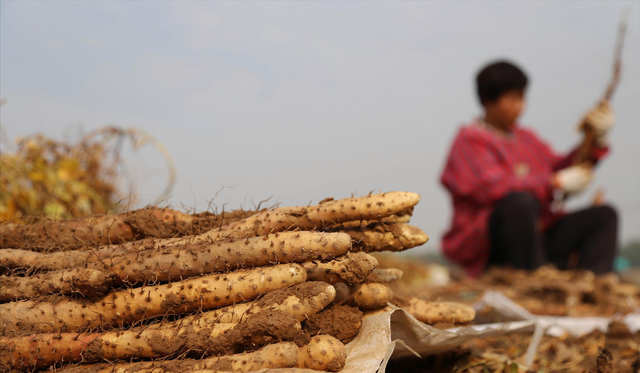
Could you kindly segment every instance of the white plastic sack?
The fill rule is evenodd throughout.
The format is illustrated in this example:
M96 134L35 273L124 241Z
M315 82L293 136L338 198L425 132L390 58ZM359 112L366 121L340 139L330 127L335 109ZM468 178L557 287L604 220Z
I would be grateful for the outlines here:
M506 334L511 332L532 331L536 322L527 321L463 327L447 330L439 330L431 327L419 321L402 309L395 309L391 311L365 317L358 336L352 341L346 345L347 351L347 358L346 365L341 372L346 373L384 373L389 359L414 355L425 356L453 350L469 339L477 337L486 337Z
M574 317L552 316L540 316L534 315L505 296L501 292L493 291L486 291L481 300L473 306L477 312L487 307L491 308L493 311L486 315L477 317L475 322L492 321L497 317L506 320L525 320L534 321L545 330L547 334L557 337L567 333L575 337L579 337L590 333L595 330L606 332L610 323L615 320L619 320L625 323L630 332L634 333L640 330L640 315L634 313L623 316L618 315L611 317Z

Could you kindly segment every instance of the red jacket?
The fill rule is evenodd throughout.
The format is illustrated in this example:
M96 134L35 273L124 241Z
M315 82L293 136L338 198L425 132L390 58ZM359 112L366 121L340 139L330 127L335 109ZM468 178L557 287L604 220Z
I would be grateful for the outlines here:
M575 150L567 155L558 155L532 131L517 125L511 133L505 136L480 121L476 121L461 128L453 144L440 181L451 193L454 211L451 228L444 236L442 244L443 251L446 256L464 267L468 275L476 277L485 269L490 253L488 222L495 202L513 192L529 192L540 201L543 209L542 222L545 229L555 222L562 213L553 213L550 208L553 193L550 183L551 176L556 171L571 165ZM595 161L607 153L607 149L595 149L592 155Z

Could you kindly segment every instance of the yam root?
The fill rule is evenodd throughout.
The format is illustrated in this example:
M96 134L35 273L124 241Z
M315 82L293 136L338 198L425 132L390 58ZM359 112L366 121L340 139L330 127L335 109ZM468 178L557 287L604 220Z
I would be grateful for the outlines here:
M126 279L129 284L151 280L163 282L209 273L291 262L302 262L315 259L328 260L345 253L352 247L348 236L305 231L303 232L285 232L235 241L192 244L128 254L121 257L112 257L108 261L93 262L90 267L113 271L122 279Z
M406 224L376 224L365 227L334 227L329 231L341 232L349 234L353 241L353 246L352 251L376 252L379 251L401 251L425 244L430 239L420 228Z
M346 344L355 338L359 331L362 324L363 312L357 308L344 305L334 305L323 310L313 315L309 316L308 320L304 321L303 328L310 336L314 336L319 333L329 335L337 339Z
M390 302L403 309L420 321L429 324L445 323L456 324L461 324L471 322L475 317L475 310L469 306L452 302L429 302L413 297L402 298L397 296Z
M314 281L303 283L286 288L273 291L267 293L259 299L254 301L242 303L187 317L181 320L184 323L190 323L194 324L201 323L209 324L214 322L229 323L237 323L242 321L251 315L268 310L278 310L289 314L301 322L313 315L319 312L331 303L335 297L335 291L334 287L323 282Z
M338 282L346 282L351 283L364 282L378 264L377 259L372 256L362 252L349 253L332 261L325 263L318 261L314 261L306 262L302 264L307 271L308 280L313 281L322 281L330 284L334 284Z
M109 215L95 215L80 219L47 222L27 225L0 225L0 248L5 248L39 250L67 250L95 248L100 245L117 244L124 242L138 240L147 237L173 237L188 229L189 225L193 219L190 215L166 208L148 208L119 214Z
M295 343L289 342L281 342L265 346L255 352L242 353L226 356L201 359L187 359L130 363L112 365L107 363L90 365L81 365L71 366L59 371L63 373L129 373L133 372L142 373L167 373L180 372L191 373L216 372L220 373L229 372L247 372L265 369L283 368L294 367L298 358L299 350Z
M345 345L335 338L328 335L318 335L311 338L311 341L305 346L301 347L296 366L298 368L303 368L315 370L335 372L342 370L346 362L347 354Z
M337 200L330 198L321 201L318 205L303 207L298 206L277 208L272 210L265 210L244 219L190 238L158 240L157 245L174 245L190 242L203 242L224 240L229 238L240 239L259 236L274 232L294 229L311 230L332 226L342 222L358 220L378 220L410 209L420 201L420 194L408 192L388 192L380 194L371 194L367 196ZM119 250L134 250L137 244L133 243L120 244Z
M83 269L77 268L63 271L43 273L25 277L19 276L0 276L0 302L5 302L37 297L50 294L71 294L76 293L90 297L103 295L108 293L116 282L117 276L113 273L92 269Z
M203 343L196 351L200 353L211 354L231 354L238 350L239 347L243 347L261 345L283 341L293 341L300 345L308 343L309 338L307 334L302 331L300 322L289 314L279 310L266 310L249 316L235 327L224 333L215 344Z
M81 266L115 273L121 280L131 284L142 282L156 281L164 282L209 273L289 262L302 262L315 259L328 260L344 254L351 248L351 241L348 235L342 233L302 232L284 232L239 240L228 240L221 242L205 242L164 247L153 247L147 250L122 253L109 248L92 252L77 251L60 253L36 253L28 251L10 250L3 250L0 263L8 268L22 267L54 269Z
M105 359L110 360L118 359L162 357L188 351L190 338L214 340L224 332L233 328L238 324L215 324L208 328L180 327L173 322L160 327L153 325L149 327L135 328L123 331L87 334L81 333L59 333L37 334L22 337L0 338L0 344L4 345L0 351L0 367L11 368L15 370L31 370L44 368L62 362L101 362Z
M372 272L367 278L367 282L379 282L390 283L399 279L402 278L403 272L402 270L394 268L387 268L383 269L377 268L372 271Z
M384 307L390 302L393 297L393 293L390 287L385 283L366 282L364 283L357 283L349 285L344 283L338 283L334 284L336 291L336 295L333 305L346 304L366 310L371 309L376 309Z
M351 294L347 301L349 305L363 309L375 309L384 307L393 299L393 293L390 287L384 283L358 283L351 286Z
M2 338L3 349L0 354L0 366L10 366L14 369L25 370L39 369L61 362L96 362L135 358L158 358L194 352L199 356L205 355L225 355L245 346L263 345L271 342L288 341L302 338L301 325L294 317L283 312L271 310L252 315L240 324L224 323L197 326L184 324L180 321L105 333L86 334L68 333L40 334L24 337Z
M312 259L329 259L347 252L352 244L347 234L337 233L305 232L284 232L256 238L227 242L191 244L163 249L155 249L97 260L98 256L88 256L88 260L95 260L86 264L87 270L64 270L54 271L32 277L0 276L0 284L7 284L0 289L0 301L33 298L37 296L56 293L70 294L80 289L82 294L89 297L99 296L113 285L120 285L124 282L131 286L139 283L164 282L215 272L223 272L240 268L260 266L284 262L301 262ZM57 253L34 253L26 251L34 256L55 257ZM86 258L86 252L65 252L68 256L76 255ZM94 274L80 276L76 272ZM68 279L79 279L74 282Z
M30 300L0 304L0 331L7 332L29 331L42 333L51 332L80 332L99 327L105 330L114 327L157 316L192 312L198 310L208 310L254 299L260 294L306 281L306 271L300 264L282 264L270 267L262 267L223 274L210 275L158 286L146 286L114 292L95 301L83 300L61 299L56 302Z
M413 210L413 206L411 208L378 220L360 220L344 222L336 226L349 227L365 227L372 224L377 224L382 223L386 224L401 223L409 223Z
M420 194L408 192L388 192L380 194L371 194L367 196L336 200L328 198L322 201L316 206L300 207L301 206L277 208L273 210L261 212L241 221L229 225L225 230L241 237L261 235L268 233L273 230L278 231L298 228L304 230L310 230L329 226L343 222L358 220L378 220L398 213L414 206L420 201ZM210 236L218 234L214 231L210 231L205 235Z

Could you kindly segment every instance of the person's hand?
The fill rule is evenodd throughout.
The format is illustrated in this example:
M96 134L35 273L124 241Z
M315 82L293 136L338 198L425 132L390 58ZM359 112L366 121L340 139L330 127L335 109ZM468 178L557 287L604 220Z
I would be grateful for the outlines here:
M583 120L583 126L593 129L595 136L595 142L598 147L606 147L608 144L607 134L613 125L615 120L615 116L613 111L610 106L609 101L605 99L587 113Z
M554 174L552 182L554 187L570 194L577 193L583 190L591 183L593 176L592 168L589 165L579 164L560 170Z

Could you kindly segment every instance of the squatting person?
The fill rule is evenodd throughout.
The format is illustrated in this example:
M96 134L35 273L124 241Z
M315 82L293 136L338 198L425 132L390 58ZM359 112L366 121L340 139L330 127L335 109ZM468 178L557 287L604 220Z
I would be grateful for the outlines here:
M484 67L476 77L477 93L484 110L483 115L460 129L451 148L441 179L442 183L450 193L454 208L452 223L442 242L443 251L447 257L463 266L469 275L478 276L487 266L502 265L532 270L551 262L561 269L567 269L571 258L577 258L577 267L599 273L612 271L617 244L617 213L611 206L594 206L572 213L551 209L554 192L576 193L586 188L592 179L592 168L574 164L576 151L561 155L554 151L530 129L522 127L517 120L525 106L525 91L528 79L524 72L511 63L500 61ZM588 113L585 118L594 130L596 138L589 155L594 164L608 152L607 134L614 122L614 116L608 102L603 101Z

